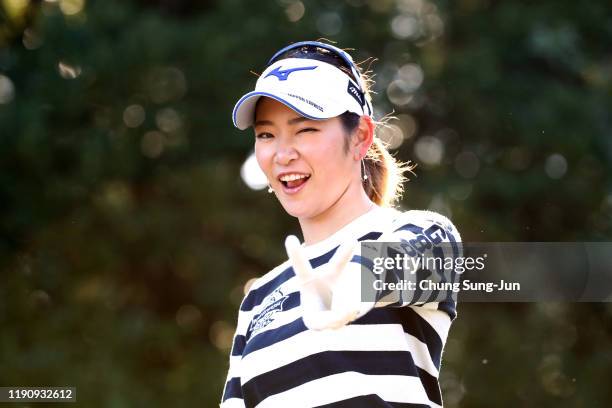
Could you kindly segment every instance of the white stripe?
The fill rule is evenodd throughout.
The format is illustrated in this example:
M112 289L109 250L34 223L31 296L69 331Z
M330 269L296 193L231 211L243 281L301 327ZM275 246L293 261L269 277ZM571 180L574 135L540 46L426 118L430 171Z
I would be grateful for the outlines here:
M410 351L415 365L437 378L439 374L437 369L431 359L427 345L416 338L403 332L401 325L393 324L363 325L355 324L342 327L336 330L327 330L317 331L311 330L305 331L268 347L253 352L243 358L241 377L244 384L255 376L277 369L302 358L325 351L343 351L347 350L358 351Z
M230 356L230 360L227 378L228 382L231 378L235 377L239 377L240 375L241 356Z
M437 333L443 344L446 342L451 323L450 316L446 312L437 309L438 302L432 302L432 308L427 307L431 303L427 303L422 307L412 307L412 309L424 319ZM433 308L437 308L434 311Z
M369 233L378 231L382 227L390 225L392 220L401 213L397 210L385 207L379 207L359 217L333 234L329 237L317 243L302 247L305 254L311 259L319 256L333 249L341 242L352 240L356 240L356 236L361 236ZM290 260L287 260L282 263L256 280L251 287L250 290L259 288L274 279L284 271L291 266ZM377 227L372 229L373 224Z
M254 281L250 289L251 290L259 288L272 280L282 273L286 269L291 266L288 260L287 260L276 267Z
M239 314L237 322L236 330L234 336L238 335L245 335L247 331L249 325L252 318L252 311L244 312L239 310Z
M220 404L220 408L245 408L245 405L243 399L235 398L231 398Z
M335 402L362 395L376 394L386 401L393 402L401 402L421 404L431 404L420 381L417 377L389 375L366 375L354 372L344 372L308 382L292 389L270 396L257 405L258 408L310 407Z
M304 253L311 259L319 256L333 249L341 243L346 242L355 241L360 237L369 233L376 232L382 232L385 227L390 227L392 220L400 213L396 210L388 207L376 207L375 209L362 215L337 231L327 238L314 244L303 246Z

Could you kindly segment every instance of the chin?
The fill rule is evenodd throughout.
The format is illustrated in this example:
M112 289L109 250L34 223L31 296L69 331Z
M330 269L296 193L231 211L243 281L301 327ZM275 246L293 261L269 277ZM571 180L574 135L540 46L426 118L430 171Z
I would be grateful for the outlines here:
M281 200L281 204L287 213L291 216L298 218L308 218L312 217L315 211L314 207L304 202L282 202Z

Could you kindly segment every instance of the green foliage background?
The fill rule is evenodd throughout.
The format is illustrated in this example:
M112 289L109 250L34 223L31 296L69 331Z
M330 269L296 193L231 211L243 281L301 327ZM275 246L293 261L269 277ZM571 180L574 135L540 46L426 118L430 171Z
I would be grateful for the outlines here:
M282 238L300 230L269 194L249 189L240 178L240 167L252 148L252 135L232 128L230 114L235 100L253 86L255 77L273 51L291 42L324 37L355 50L356 59L379 58L371 67L377 79L375 104L379 114L409 115L418 128L394 151L398 158L419 162L418 177L407 184L401 208L434 208L451 214L465 241L606 241L612 230L612 7L609 2L456 0L239 1L89 0L29 1L1 0L0 19L0 386L71 385L77 387L79 407L178 406L216 406L220 398L237 310L246 280L259 276L283 260ZM612 403L609 381L612 364L612 307L608 304L461 304L445 350L441 381L446 407L606 407ZM405 64L418 64L425 75L421 86L402 95L411 102L395 105L390 85ZM443 149L439 164L421 163L415 153L422 138Z

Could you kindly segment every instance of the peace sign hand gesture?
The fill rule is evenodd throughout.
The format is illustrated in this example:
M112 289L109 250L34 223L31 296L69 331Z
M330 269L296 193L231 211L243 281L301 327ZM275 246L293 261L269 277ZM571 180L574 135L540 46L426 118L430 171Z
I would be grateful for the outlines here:
M291 235L286 238L285 245L287 254L295 272L300 290L301 302L304 323L310 329L319 330L342 327L359 316L362 308L360 296L360 264L350 263L357 242L348 242L341 245L337 250L331 260L314 271L305 255L297 237Z

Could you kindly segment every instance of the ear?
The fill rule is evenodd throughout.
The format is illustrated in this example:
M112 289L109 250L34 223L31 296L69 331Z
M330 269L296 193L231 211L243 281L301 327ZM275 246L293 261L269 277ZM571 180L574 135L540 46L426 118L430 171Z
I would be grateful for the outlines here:
M358 153L358 157L355 158L359 160L363 158L366 154L373 142L374 135L375 125L371 117L366 115L362 115L359 124L357 128L354 132L352 140L352 151Z

